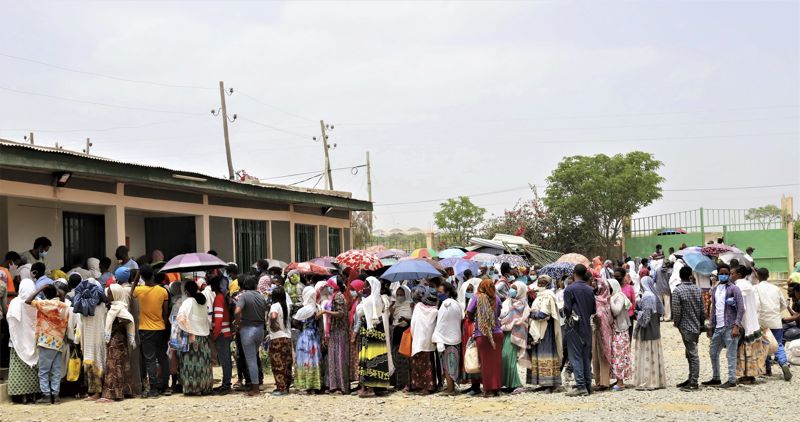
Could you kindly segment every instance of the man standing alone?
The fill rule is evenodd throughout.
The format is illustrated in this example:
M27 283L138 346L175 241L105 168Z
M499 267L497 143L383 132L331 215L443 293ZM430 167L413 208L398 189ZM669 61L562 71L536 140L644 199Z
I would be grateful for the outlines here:
M720 388L729 388L736 387L737 348L744 311L744 301L740 289L730 280L730 267L722 263L718 268L718 285L711 291L712 302L710 318L711 327L708 334L711 338L710 353L712 364L713 375L712 379L701 384L708 386L720 386ZM720 354L722 348L727 348L728 380L725 384L721 384L720 373Z
M699 366L698 343L700 334L703 330L705 317L703 307L702 292L700 288L691 281L692 269L684 265L679 272L681 282L675 289L671 297L673 304L672 309L674 324L680 332L685 349L685 355L689 365L689 376L686 380L676 386L685 391L698 390Z
M567 393L568 396L584 396L591 393L592 371L592 360L591 356L592 338L591 318L596 312L596 303L593 289L589 284L589 274L585 265L579 264L574 267L575 282L571 283L564 291L564 309L566 320L565 336L569 360L573 370L576 384L574 390Z

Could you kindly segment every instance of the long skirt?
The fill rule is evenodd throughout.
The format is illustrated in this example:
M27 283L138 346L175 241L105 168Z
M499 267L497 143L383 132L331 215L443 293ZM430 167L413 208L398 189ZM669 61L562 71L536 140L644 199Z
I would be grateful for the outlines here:
M504 340L502 350L502 384L505 388L514 389L521 386L517 365L519 353L519 347L511 343L511 333L507 331L504 335Z
M595 384L598 387L610 387L610 379L611 365L604 355L599 340L600 335L598 331L595 331L592 337L592 368Z
M274 377L277 391L288 392L290 386L292 382L292 343L291 338L278 338L270 341L269 350L269 356L271 365L271 369Z
M181 365L180 370L182 388L184 394L193 394L206 395L212 393L213 383L211 352L208 336L194 336L194 341L190 342L187 352L181 353L180 361Z
M530 347L530 354L531 364L529 384L544 387L559 387L562 383L560 367L561 367L561 360L558 356L558 350L562 348L562 344L557 344L554 329L554 321L552 318L548 320L548 326L546 331L539 343Z
M103 376L102 369L97 367L94 363L88 363L84 360L83 366L85 377L87 384L89 394L100 394L102 391L102 382Z
M367 329L363 324L360 331L361 343L361 348L359 356L359 368L360 380L363 386L374 388L383 388L388 389L390 386L390 378L388 362L388 355L389 351L386 345L386 339L382 321L372 329Z
M20 359L13 347L9 347L10 353L8 380L7 388L9 396L15 396L40 393L38 373L38 365L30 366Z
M494 348L486 336L482 336L476 337L479 359L481 368L481 380L485 392L494 392L498 390L502 387L503 358L502 352L504 337L502 331L501 333L493 333Z
M444 371L444 377L451 380L455 383L457 383L461 376L461 344L454 345L446 345L444 350L440 355L441 365Z
M657 389L666 388L667 381L666 377L663 353L660 338L659 340L637 341L635 347L635 359L634 384L636 388L651 389Z
M402 339L402 335L407 328L408 327L394 326L392 333L392 349L391 351L395 370L391 377L391 379L396 390L401 390L409 385L410 371L410 360L408 357L404 356L399 353L399 347Z
M742 341L739 344L737 350L737 366L736 373L737 377L757 377L766 374L766 359L769 353L768 347L768 343L764 343L765 339L761 337L749 343Z
M433 370L433 352L418 352L417 354L411 357L411 371L410 390L415 391L421 391L434 392L436 389L436 385Z
M463 367L464 359L464 353L466 353L467 347L467 343L472 337L474 333L475 323L476 322L465 319L464 320L462 328L461 363L461 372L462 376L461 381L463 383L468 383L474 381L478 381L482 378L480 373L474 374L467 374Z
M335 329L332 327L328 343L327 362L327 383L328 389L332 391L339 390L346 394L350 392L350 373L349 369L350 363L348 329Z
M612 341L612 353L611 370L613 377L617 380L626 380L630 378L631 374L630 338L627 331L615 332Z
M124 324L119 324L115 321L112 330L111 338L107 346L106 359L106 369L103 375L103 379L102 398L112 400L121 400L128 396L133 396L133 391L131 383L132 375L130 361L130 353L127 340L127 336Z
M350 373L350 381L355 382L359 381L359 356L361 348L361 335L356 335L351 337L350 342L350 347L349 351L350 355L350 363L349 367Z
M312 321L304 323L304 327L299 336L296 347L296 364L295 368L296 372L295 387L301 390L321 390L323 384L321 363L322 359L320 341L316 323Z

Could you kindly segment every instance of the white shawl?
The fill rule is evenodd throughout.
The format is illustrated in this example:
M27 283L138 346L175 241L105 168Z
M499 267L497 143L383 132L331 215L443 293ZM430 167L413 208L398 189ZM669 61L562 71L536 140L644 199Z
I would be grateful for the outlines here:
M481 279L479 278L472 278L461 284L458 290L457 295L457 301L462 310L462 313L465 312L467 304L466 295L468 286L473 286L473 295L477 294L477 289L480 283Z
M438 310L435 306L431 306L420 302L415 305L411 321L412 347L412 357L418 353L435 351L436 349L432 340L433 334L436 327Z
M745 342L752 342L755 338L760 337L760 325L758 319L758 311L760 303L758 293L749 280L743 278L736 281L736 285L740 290L744 300L744 315L742 319L742 326L744 329Z
M306 286L303 290L302 295L303 305L296 313L293 318L298 321L304 321L314 316L318 310L316 300L316 289L312 286Z
M187 296L181 305L176 318L179 328L189 334L197 336L208 336L210 332L210 324L207 315L207 308L205 304L201 305L192 297Z
M365 317L367 329L372 329L382 320L387 350L392 351L389 318L389 298L380 294L381 286L380 281L374 277L368 277L366 281L370 284L370 296L363 300L360 305ZM395 369L391 352L387 353L389 371L389 375L393 374Z
M447 298L441 305L438 311L435 328L432 339L433 342L444 346L461 344L462 336L461 324L463 319L463 313L457 301L451 298Z
M393 300L392 312L393 326L400 326L401 323L400 318L404 318L411 320L412 316L411 299L411 290L406 286L396 282L391 284L390 288L392 292L392 302ZM405 291L405 297L402 302L398 301L396 293L399 289ZM407 324L406 322L402 322L402 324Z
M32 367L38 363L38 353L36 345L36 328L37 310L32 306L24 303L36 291L34 281L28 278L21 280L19 287L18 296L11 301L8 308L7 319L9 327L10 343L13 348L20 359L28 365Z
M542 289L537 292L537 296L531 308L531 314L542 312L550 316L551 319L556 318L559 313L555 295L550 289ZM529 333L532 338L532 343L535 345L541 341L546 332L548 324L548 319L531 319L529 326ZM562 347L559 347L562 343L560 324L558 320L555 320L553 325L557 355L559 362L562 358Z
M113 301L109 310L106 315L104 335L105 342L108 343L111 338L113 323L117 317L129 321L126 326L128 341L131 346L135 348L135 321L128 309L130 300L131 289L116 283L112 283L109 287Z

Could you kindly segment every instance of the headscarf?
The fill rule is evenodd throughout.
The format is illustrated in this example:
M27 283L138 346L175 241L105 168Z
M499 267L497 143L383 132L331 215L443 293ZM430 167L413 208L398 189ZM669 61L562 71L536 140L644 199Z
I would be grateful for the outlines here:
M316 289L312 286L306 286L302 293L303 305L296 313L293 318L298 321L304 321L316 315L318 309L316 301Z
M116 269L114 273L114 278L116 279L117 283L125 283L129 281L131 274L131 270L127 267L121 266Z
M554 291L547 288L539 288L537 280L537 296L532 305L530 311L533 316L540 312L550 317L553 321L552 327L556 345L562 345L562 338L558 300ZM528 332L531 336L532 344L536 345L544 338L548 327L548 319L531 319ZM561 361L563 357L563 347L555 347L558 358L557 361ZM549 276L543 275L538 278L546 277L552 281Z
M61 279L65 279L65 281L68 277L68 275L64 272L58 269L53 269L50 273L49 277L53 280Z
M627 331L630 325L630 320L628 312L632 305L628 297L624 293L618 281L614 277L606 280L609 284L611 292L610 303L612 314L614 317L614 330L617 332Z
M391 350L391 342L388 306L388 298L381 295L381 283L376 277L370 277L366 280L370 285L371 292L370 296L364 299L361 304L366 321L367 329L374 329L379 322L383 321L383 329L387 350ZM390 375L394 373L394 366L392 353L387 353Z
M113 322L118 318L129 321L126 326L128 342L132 347L135 347L135 326L134 319L128 309L130 301L130 289L124 287L119 284L113 284L109 287L113 299L109 310L106 315L104 338L107 344L111 338ZM205 319L205 306L203 316Z
M263 295L269 293L272 287L272 279L270 275L266 274L259 278L256 290Z
M400 326L400 318L404 318L411 320L412 315L411 300L411 290L406 286L396 282L394 283L390 287L392 294L392 299L394 304L392 310L393 326ZM402 290L405 292L405 298L402 302L398 300L397 291Z
M510 331L510 339L511 343L519 347L520 357L522 357L523 350L527 355L528 322L530 314L530 309L528 303L527 292L528 288L526 284L522 282L516 281L511 285L517 290L517 295L513 298L509 297L503 304L501 314L501 325L504 331Z
M74 293L72 300L72 304L73 312L87 316L94 316L97 305L100 303L103 292L103 288L93 277L80 282L73 291Z
M603 266L603 262L601 257L599 256L595 256L597 257L594 257L592 262L593 264L593 269L598 272L602 271Z
M37 309L32 306L25 303L36 291L34 281L29 278L25 278L21 280L18 291L18 296L11 301L8 308L7 317L10 339L16 354L24 362L31 367L35 366L38 362L38 353L36 343L36 331Z
M657 314L656 318L664 314L664 309L663 304L656 292L656 287L652 278L648 276L641 278L641 283L644 289L641 297L639 301L639 306L640 310L637 316L637 321L642 325L647 326L653 314Z
M151 254L151 258L153 263L163 262L165 260L165 256L163 252L158 249L154 249Z
M480 278L473 278L464 282L459 288L457 294L457 301L462 310L462 314L466 309L468 301L466 299L467 288L472 285L473 289L473 295L477 294L477 290L481 280Z
M99 266L100 261L96 258L92 257L87 259L87 269L93 279L99 279L102 274L101 274Z
M431 306L438 306L438 297L436 289L428 286L422 298L421 302L426 305Z
M355 316L356 312L358 306L361 301L360 295L364 288L364 281L356 279L350 282L350 289L357 292L356 298L352 300L350 307L349 314L349 323L352 327L355 320Z
M411 319L412 347L412 356L422 352L431 352L436 350L433 340L433 335L436 325L438 311L437 307L438 299L435 289L428 287L422 301L414 306L413 315Z
M496 318L496 296L494 283L490 279L485 279L480 282L478 289L476 316L476 324L481 333L488 339L493 349L497 348L496 347L493 336L493 330L495 326Z
M598 341L600 343L603 356L607 362L611 362L612 355L611 348L611 344L613 339L614 329L614 318L611 309L610 299L611 299L609 283L603 278L597 280L598 289L595 295L597 323L600 334Z

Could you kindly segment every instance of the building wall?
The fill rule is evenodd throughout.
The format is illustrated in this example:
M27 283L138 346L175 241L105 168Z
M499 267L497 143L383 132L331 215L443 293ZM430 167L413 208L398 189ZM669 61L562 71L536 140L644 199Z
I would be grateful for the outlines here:
M209 218L210 241L211 249L216 250L220 258L227 262L235 261L233 219L221 217L212 217Z
M134 211L127 211L125 214L125 235L129 241L130 256L135 258L153 252L146 250L145 223L145 216L143 213Z

